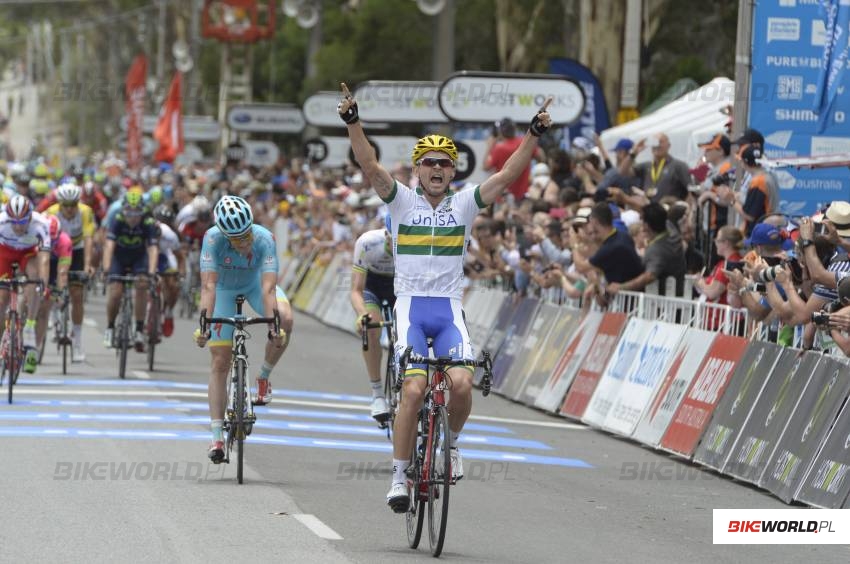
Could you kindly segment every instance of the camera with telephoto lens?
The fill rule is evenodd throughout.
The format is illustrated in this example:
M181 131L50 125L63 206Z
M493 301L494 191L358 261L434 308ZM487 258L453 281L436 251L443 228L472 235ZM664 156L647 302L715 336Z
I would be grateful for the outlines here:
M759 272L756 276L756 281L762 283L773 282L776 278L776 276L781 266L778 265L769 267Z
M727 173L718 174L712 177L711 179L713 186L730 185L734 182L730 173L731 172L725 172Z
M817 312L813 312L811 318L812 323L818 326L826 326L829 324L830 316L829 314L822 311Z

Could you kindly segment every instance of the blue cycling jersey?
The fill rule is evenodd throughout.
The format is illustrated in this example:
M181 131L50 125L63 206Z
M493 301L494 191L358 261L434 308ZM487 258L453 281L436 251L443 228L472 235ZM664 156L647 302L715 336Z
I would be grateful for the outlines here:
M253 241L252 250L246 255L239 254L217 227L212 227L205 233L202 246L200 262L201 272L218 272L217 289L243 289L259 284L263 273L271 272L276 274L278 270L278 262L275 241L270 231L261 226L252 225Z

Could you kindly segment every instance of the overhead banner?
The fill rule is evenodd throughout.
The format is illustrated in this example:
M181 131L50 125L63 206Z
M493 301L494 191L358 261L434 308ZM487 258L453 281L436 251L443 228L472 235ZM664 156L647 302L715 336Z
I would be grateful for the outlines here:
M645 342L646 336L653 328L653 322L643 319L632 318L628 323L617 345L604 370L582 419L585 424L601 427L609 413L626 378L637 358L638 353Z
M592 140L597 132L606 131L611 125L607 104L602 87L598 79L589 68L575 60L566 58L551 58L549 62L549 71L553 74L566 76L577 81L585 97L585 103L584 110L577 122L569 127L570 140L580 136Z
M773 374L765 386L747 421L742 430L730 457L722 472L751 483L757 483L766 467L779 439L787 426L811 376L814 372L820 358L820 354L800 352L789 348L783 354L773 370Z
M221 127L218 121L209 116L183 116L182 120L183 128L183 136L186 141L216 141L220 140L221 134ZM144 133L153 133L156 128L159 118L157 115L143 115L141 123L141 128ZM123 131L127 131L128 127L128 123L127 116L122 116L119 122L119 128Z
M634 434L636 440L654 447L658 445L663 435L685 395L687 389L695 376L715 337L715 333L698 329L688 328L673 354L673 361L660 383L657 392L642 417Z
M569 339L561 342L561 346L553 349L551 359L556 361L552 367L551 372L534 404L538 408L553 412L559 408L576 374L582 365L593 342L604 316L601 312L590 311L584 317ZM545 364L549 364L548 357Z
M850 493L850 426L850 403L845 403L843 409L835 422L814 462L808 471L798 492L795 496L796 500L816 507L829 508L841 508Z
M228 109L226 122L229 128L234 131L262 133L299 133L305 128L305 121L300 108L291 105L281 104L235 104Z
M353 95L357 102L359 114L364 121L388 123L445 123L449 121L441 110L439 103L440 82L380 81L368 81L358 85Z
M514 368L510 372L508 378L503 381L501 388L498 392L511 399L516 399L524 385L537 358L542 352L540 345L547 338L552 327L558 316L562 314L560 306L549 303L541 303L533 320L525 336L520 343L520 349L513 363ZM563 315L571 317L575 314L575 310L568 310L564 308Z
M508 375L511 367L517 355L539 305L539 300L535 298L523 298L515 310L508 326L505 338L498 355L493 362L492 373L492 389L496 391L500 390L504 380Z
M772 343L752 341L747 351L715 410L710 423L694 455L694 461L717 470L722 470L731 454L736 441L752 409L764 386L772 376L774 366L782 356L794 355L796 351L784 349L780 346Z
M536 401L544 401L544 397L550 394L548 381L556 365L573 338L573 335L581 331L582 321L582 313L567 316L566 312L572 312L572 309L565 308L565 314L557 317L549 334L540 346L540 352L533 365L529 366L529 373L517 399L523 403L545 409L544 405L537 405ZM555 405L548 411L553 411L559 407L563 393ZM601 322L602 316L600 312L596 317Z
M687 326L655 321L645 337L631 368L627 373L608 413L602 425L603 429L625 436L631 436L637 426L644 411L651 401L659 383L663 378L673 358L673 354Z
M806 473L838 414L842 404L850 391L850 375L845 364L833 358L823 357L811 377L808 385L796 408L759 481L759 486L768 490L786 503L791 502Z
M749 344L746 339L722 334L718 334L683 399L661 441L661 447L666 450L690 457L710 420L712 414L724 392ZM741 363L742 370L746 370L745 365Z
M311 125L318 127L330 127L345 128L346 124L342 120L338 112L337 107L342 98L340 92L324 91L312 95L307 98L302 106L302 113L305 121Z
M818 1L768 0L753 3L752 64L748 126L759 130L765 137L765 153L768 158L816 156L850 152L850 95L838 95L823 119L825 128L819 132L821 116L815 113L819 77L825 66L824 49L833 40L827 34L825 11L821 12ZM790 214L812 214L823 205L835 200L846 200L850 189L850 170L846 167L815 170L797 169L790 167L776 171L780 187L780 211ZM847 45L847 30L838 40L837 48L842 51ZM839 93L850 86L850 73L845 73Z
M564 76L541 74L536 75L526 74L471 72L464 71L450 76L441 86L439 92L439 103L443 113L452 121L472 123L493 123L507 117L519 123L528 123L548 96L553 96L553 102L548 109L554 125L569 125L577 121L584 111L585 99L582 89L576 82Z
M595 335L588 352L566 396L560 412L563 415L577 419L582 418L592 397L602 375L617 346L621 332L627 320L625 313L606 313L603 318Z

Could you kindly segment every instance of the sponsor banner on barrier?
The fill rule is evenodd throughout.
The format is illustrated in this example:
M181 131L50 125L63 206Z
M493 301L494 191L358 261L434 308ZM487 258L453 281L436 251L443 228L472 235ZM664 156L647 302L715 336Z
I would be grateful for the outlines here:
M759 486L768 490L788 504L792 499L839 412L843 402L850 392L850 375L845 364L833 358L823 357L811 377L808 385L800 400L759 481Z
M845 403L842 410L829 433L813 463L809 469L794 499L816 507L831 508L841 508L850 493L850 437L850 403Z
M634 318L629 321L618 342L613 354L608 362L591 398L589 405L582 418L583 422L591 426L601 427L609 413L625 380L637 358L638 353L644 344L648 333L652 330L654 323L647 320Z
M658 445L664 433L681 403L690 384L694 378L715 337L715 333L698 329L688 328L673 354L672 363L660 383L652 401L644 413L633 436L636 440L654 447Z
M713 544L847 544L850 537L850 513L832 509L818 509L799 508L795 509L713 509Z
M339 279L339 268L344 265L343 261L348 257L341 255L335 255L327 265L322 276L317 283L316 288L310 301L307 306L306 311L314 316L321 317L324 310L331 300L335 285Z
M503 344L493 362L492 375L492 390L499 392L503 382L508 375L534 317L540 301L535 298L523 298L514 313L509 323Z
M319 282L324 274L325 266L314 262L310 267L300 286L296 292L292 303L298 310L306 311L308 306L311 301Z
M779 439L789 422L793 412L802 396L806 386L818 363L821 355L789 349L783 352L751 413L722 472L752 483L757 483L766 466Z
M524 339L521 344L520 350L513 363L512 368L499 391L503 395L511 399L516 399L530 373L530 369L541 352L540 345L547 337L557 317L564 311L563 315L569 315L563 307L549 303L541 303Z
M563 403L560 413L565 416L580 419L584 414L608 362L615 350L622 330L626 323L627 318L624 313L606 313L600 323L585 359L576 375Z
M661 448L690 457L704 431L714 409L724 392L749 344L746 339L720 334L715 337L714 341L666 431L661 441Z
M492 327L485 341L483 349L489 352L494 361L499 355L507 333L508 326L513 315L516 305L512 297L503 301L495 322ZM476 370L475 377L476 385L480 380L481 372Z
M627 436L632 435L644 411L651 401L657 388L673 358L673 354L685 331L685 326L662 322L655 322L645 336L644 341L637 353L636 358L621 385L611 408L602 425L605 430Z
M341 297L350 305L350 297L352 266L352 257L350 253L342 253L335 256L328 268L322 282L323 286L324 297L317 307L316 314L319 318L324 318L326 314L332 307L335 301ZM354 313L353 307L350 313Z
M480 320L484 314L490 290L485 288L473 287L464 295L463 302L464 320L466 324L470 340L474 347L480 343L479 332Z
M543 359L540 367L535 369L546 375L546 379L541 391L534 402L535 407L549 411L556 411L561 404L570 385L582 364L603 320L604 316L601 312L595 312L591 311L586 314L580 323L571 322L572 326L578 325L574 331L565 331L568 336L571 332L573 336L562 339L554 339L550 341L552 348ZM580 319L577 312L574 319Z
M556 318L555 322L549 334L540 347L540 354L529 368L529 375L525 382L518 400L526 404L546 409L546 407L536 404L537 400L544 401L550 394L547 383L556 365L575 334L579 331L582 326L583 320L580 313L566 314L568 312L572 313L576 310L565 309L564 314ZM602 314L595 311L597 319L601 321ZM592 329L595 333L596 326ZM556 409L557 405L550 410Z
M781 357L796 354L791 350L786 350L776 344L761 342L751 342L746 352L713 413L711 420L694 455L694 461L717 470L722 470L731 454L741 431L764 386L773 374L773 368Z

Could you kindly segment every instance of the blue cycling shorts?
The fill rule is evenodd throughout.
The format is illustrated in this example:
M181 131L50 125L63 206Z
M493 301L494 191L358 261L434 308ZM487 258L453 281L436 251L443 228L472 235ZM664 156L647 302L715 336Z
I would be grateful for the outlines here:
M397 297L395 307L396 351L397 360L408 346L412 346L415 353L424 356L429 354L427 343L428 337L433 340L432 348L435 356L448 356L457 360L474 360L475 357L466 326L460 299L441 297ZM405 376L426 375L426 365L410 364Z

